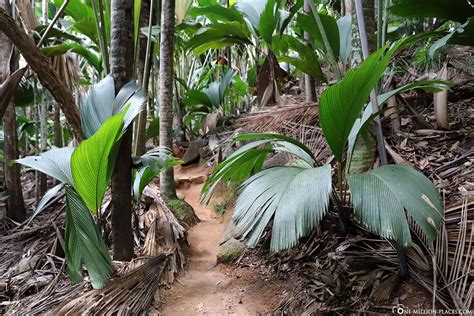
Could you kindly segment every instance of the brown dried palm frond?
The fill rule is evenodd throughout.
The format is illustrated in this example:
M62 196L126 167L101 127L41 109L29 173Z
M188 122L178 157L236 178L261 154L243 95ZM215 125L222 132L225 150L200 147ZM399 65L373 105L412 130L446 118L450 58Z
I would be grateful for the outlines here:
M432 264L433 274L432 278L419 274L415 271L411 272L419 283L433 294L433 306L437 302L441 304L446 308L465 309L469 309L473 303L474 287L474 272L473 267L474 245L474 199L464 198L462 202L446 209L445 214L445 222L438 235L439 236L434 244L422 237L417 227L412 225L414 231L432 259Z
M67 53L65 54L52 57L52 63L54 68L67 87L72 91L79 87L79 74L81 73L80 69L79 60L76 54Z
M309 147L315 154L318 161L324 162L332 155L323 136L321 128L319 126L319 115L318 108L313 104L298 105L301 104L297 99L287 105L280 107L267 108L256 112L252 112L241 117L236 120L233 125L236 128L241 128L246 131L256 133L266 133L270 132L277 133L292 137L300 141Z
M144 200L153 200L148 210L141 216L141 222L140 226L144 226L147 230L143 246L140 255L144 258L148 258L164 254L170 254L168 264L161 281L165 283L172 283L178 272L184 268L185 258L182 248L183 244L187 243L186 238L187 234L185 229L178 221L175 216L159 194L159 189L156 184L150 183L143 191ZM143 259L137 259L135 265L143 264Z
M23 26L27 33L31 35L32 31L38 26L38 23L30 1L28 0L16 0L15 2L20 18L22 22Z
M170 259L169 255L160 255L149 260L144 264L125 275L109 282L107 286L102 289L85 292L74 298L67 301L54 312L54 315L137 315L145 313L149 307L159 286L161 278Z

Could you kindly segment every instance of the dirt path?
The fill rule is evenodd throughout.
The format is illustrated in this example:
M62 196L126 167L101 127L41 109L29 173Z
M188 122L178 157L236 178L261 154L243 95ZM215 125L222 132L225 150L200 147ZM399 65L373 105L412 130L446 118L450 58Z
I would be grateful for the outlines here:
M201 222L189 230L188 239L191 245L187 255L189 262L187 271L182 274L165 296L165 302L162 311L163 315L260 315L268 313L268 307L272 300L266 293L271 295L268 286L262 278L255 270L245 269L236 269L216 264L216 257L219 247L219 239L226 225L220 216L207 207L203 207L199 202L199 194L203 184L192 184L189 188L177 189L185 195L185 200L193 206ZM192 169L177 170L176 178L185 178L206 175L206 170L194 166Z

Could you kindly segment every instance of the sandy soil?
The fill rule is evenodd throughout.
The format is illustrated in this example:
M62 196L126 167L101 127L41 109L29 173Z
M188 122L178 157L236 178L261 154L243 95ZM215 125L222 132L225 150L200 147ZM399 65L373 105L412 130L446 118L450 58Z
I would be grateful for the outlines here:
M164 302L162 310L162 315L264 315L269 313L272 306L278 298L275 292L280 292L280 285L266 282L258 272L252 269L242 268L235 268L216 264L216 257L219 247L218 242L226 224L221 217L210 209L199 204L199 194L203 184L192 184L189 188L177 189L185 195L185 200L193 206L201 222L189 230L189 236L190 248L187 253L188 263L187 271L182 274L174 284L164 295ZM176 178L187 178L206 174L207 170L197 167L176 170Z

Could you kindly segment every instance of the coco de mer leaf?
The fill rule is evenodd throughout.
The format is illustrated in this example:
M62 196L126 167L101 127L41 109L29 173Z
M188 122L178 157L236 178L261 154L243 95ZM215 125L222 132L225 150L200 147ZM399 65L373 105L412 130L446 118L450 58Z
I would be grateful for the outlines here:
M72 185L73 181L71 171L70 163L74 148L65 147L63 148L54 148L48 151L43 153L39 156L30 156L20 159L16 160L16 162L32 168L39 171L44 173L58 180L63 183L67 184Z
M66 186L66 199L67 203L66 214L66 232L65 236L66 250L66 259L68 268L68 272L73 282L79 282L82 278L82 263L86 266L93 288L99 288L103 287L113 271L111 260L105 244L101 237L96 225L85 203L72 187Z
M278 251L289 248L297 244L300 238L308 234L321 219L327 210L331 189L331 169L329 165L315 168L304 168L291 166L275 167L262 171L245 181L242 185L242 190L237 200L233 218L236 225L250 246L256 245L269 221L274 217L271 244L271 251Z
M108 119L93 136L84 141L77 147L72 155L71 162L71 169L75 188L87 206L92 212L96 212L100 206L104 195L110 180L111 174L115 160L117 145L123 133L123 128L124 124L123 120L125 112L120 113L122 114L115 115Z
M411 235L404 210L406 210L419 226L429 239L435 239L443 217L444 210L441 198L436 188L423 174L411 168L399 165L388 165L363 173L348 176L348 180L356 215L368 228L381 236L395 240L408 247L411 243Z
M373 53L357 68L348 72L340 82L325 90L320 99L320 120L322 129L325 137L335 157L338 161L342 161L345 147L351 130L369 96L370 92L384 72L392 55L402 42L397 43L385 54L386 48L383 48Z

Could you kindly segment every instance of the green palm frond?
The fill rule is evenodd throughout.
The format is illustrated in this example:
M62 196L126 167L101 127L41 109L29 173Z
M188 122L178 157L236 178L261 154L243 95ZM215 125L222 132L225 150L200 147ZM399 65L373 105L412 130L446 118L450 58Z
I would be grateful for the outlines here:
M124 118L124 129L128 126L143 108L146 100L145 96L138 87L135 81L130 81L122 87L115 97L114 79L109 75L91 88L88 95L81 104L81 123L85 137L88 138L95 134L104 123L108 119L112 116L126 111Z
M364 105L367 102L370 92L383 74L388 64L391 57L395 51L403 42L396 44L385 54L386 48L383 48L372 54L356 69L349 71L341 81L324 91L320 99L320 120L322 129L325 137L335 157L338 161L342 161L344 151L349 135L354 124L358 118Z
M99 288L103 287L113 271L111 260L109 254L91 215L85 203L72 187L66 186L66 201L67 199L66 220L65 248L68 272L73 282L79 282L82 278L82 264L86 266L93 288Z
M166 169L171 168L181 163L179 159L174 158L171 151L166 148L158 147L140 156L132 157L133 162L135 166L139 167L139 169L135 175L133 186L133 192L136 199L140 197L145 187L162 171Z
M74 186L87 206L92 212L96 212L100 206L111 177L113 167L115 163L119 141L123 133L124 124L123 119L125 114L123 111L121 114L115 115L108 119L93 136L83 141L74 151L71 158L71 168L74 181Z
M244 238L248 239L247 243L251 246L256 245L269 221L274 218L272 233L271 246L271 251L279 251L296 245L300 238L308 234L321 219L327 210L332 187L331 180L331 169L329 165L315 168L305 168L289 166L269 168L251 177L242 184L242 190L237 200L234 215L234 222Z
M435 239L441 223L444 211L442 202L437 190L431 182L421 173L411 168L399 165L387 165L364 173L347 176L352 195L352 199L357 217L370 229L381 236L396 240L407 247L411 244L411 235L404 210L405 208L429 239Z
M268 133L252 133L235 136L232 141L236 142L238 141L242 142L253 141L238 149L223 162L217 166L208 180L203 187L201 201L205 203L209 202L217 186L221 182L236 182L244 180L261 169L268 154L273 151L289 153L298 158L308 166L313 166L315 163L314 157L310 149L303 144L290 137L283 135Z

